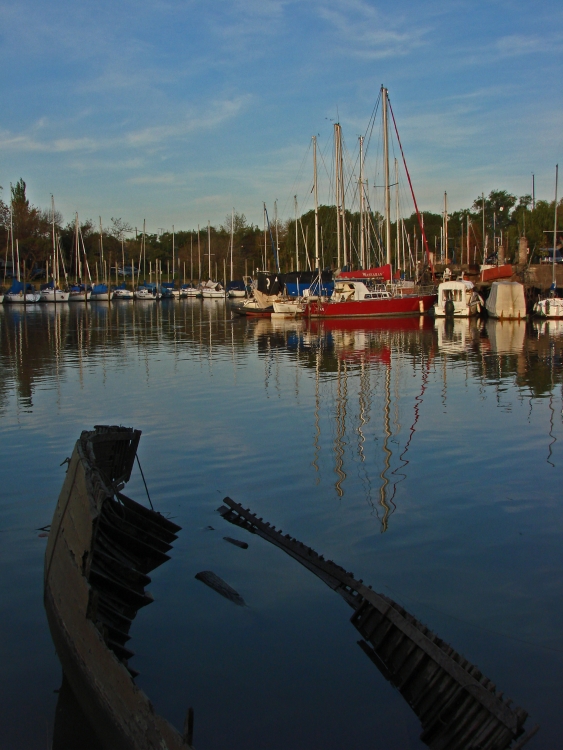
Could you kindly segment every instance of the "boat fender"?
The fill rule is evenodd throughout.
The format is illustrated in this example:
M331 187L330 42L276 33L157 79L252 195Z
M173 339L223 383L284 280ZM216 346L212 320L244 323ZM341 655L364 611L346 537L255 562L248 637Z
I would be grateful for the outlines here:
M424 312L424 305L423 300L419 300L419 310L420 314L423 314Z

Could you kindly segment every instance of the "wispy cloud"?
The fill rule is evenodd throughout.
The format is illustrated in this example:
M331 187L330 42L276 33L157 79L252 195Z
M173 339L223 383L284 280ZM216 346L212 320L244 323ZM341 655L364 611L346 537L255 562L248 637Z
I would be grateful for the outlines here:
M5 151L20 152L48 152L52 153L101 151L118 147L126 147L136 149L154 148L165 145L171 141L184 138L195 132L217 128L224 122L236 117L248 103L251 97L244 95L234 98L214 101L199 109L193 108L171 125L152 125L141 129L126 131L118 135L99 138L85 137L50 138L41 136L41 131L47 129L47 120L43 118L26 133L16 135L7 131L0 131L0 148ZM64 128L64 123L48 123L50 130Z
M361 0L353 0L345 4L321 2L317 10L318 15L333 29L333 46L348 55L369 59L380 59L392 56L406 56L425 43L425 38L430 30L422 26L407 24L403 18L393 19L385 15L373 5Z
M178 184L179 182L178 177L172 173L167 174L153 175L140 175L129 179L125 182L132 185L151 185Z

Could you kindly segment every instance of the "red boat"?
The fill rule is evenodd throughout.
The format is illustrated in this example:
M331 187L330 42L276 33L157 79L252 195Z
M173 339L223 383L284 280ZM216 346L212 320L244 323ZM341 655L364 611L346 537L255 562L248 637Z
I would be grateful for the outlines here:
M330 300L310 302L307 306L307 315L313 318L349 318L421 315L430 310L436 301L437 296L433 288L416 290L408 288L402 290L392 295L383 285L373 288L368 288L362 281L344 279L335 283L334 291Z

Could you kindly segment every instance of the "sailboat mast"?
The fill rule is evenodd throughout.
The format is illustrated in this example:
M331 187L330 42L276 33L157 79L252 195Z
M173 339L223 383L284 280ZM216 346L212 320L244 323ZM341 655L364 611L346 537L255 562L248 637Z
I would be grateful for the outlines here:
M337 217L337 269L341 268L341 239L340 235L341 223L340 184L340 157L339 152L340 146L339 131L340 127L339 123L334 123L334 130L335 168L335 198Z
M342 231L343 264L345 267L348 263L347 242L346 227L345 191L343 164L342 135L342 131L340 125L338 134L339 142L339 164L340 178L339 178L341 194Z
M445 263L447 266L448 260L448 217L447 196L447 192L444 192L444 255Z
M557 235L557 213L558 205L557 207L558 189L558 163L556 166L555 189L554 217L554 233L553 248L552 271L552 290L555 291L556 285L556 257Z
M143 275L146 282L146 221L144 218L143 223L143 234L142 245L143 265Z
M55 196L51 195L52 201L52 236L53 258L53 289L55 290L57 285L56 272L57 265L56 260L56 249L55 226L55 214L54 197ZM56 298L56 295L53 296Z
M317 145L316 136L312 136L313 146L313 156L314 178L314 193L315 215L315 255L316 269L320 271L319 246L319 233L318 210L318 196L317 173ZM320 287L319 289L319 296L320 294Z
M399 212L399 188L398 165L397 159L395 157L394 162L395 195L396 225L396 264L398 268L401 265L400 244Z
M364 139L361 135L359 138L360 160L359 198L360 214L360 258L361 268L365 269L365 238L364 215L364 201L363 160L363 143Z
M299 268L298 235L298 210L297 197L295 194L294 199L295 221L295 244L296 266L296 271L299 272Z
M231 236L230 259L230 281L233 282L233 257L234 235L234 206L232 210L231 225Z
M209 271L208 279L211 279L212 274L211 273L211 243L210 226L210 222L208 219L208 273Z
M387 96L388 92L386 88L382 86L381 90L382 96L383 132L384 154L384 188L386 240L386 260L387 264L391 264L391 231L390 208L390 194L389 171L389 153L388 130L388 107Z
M199 282L201 282L202 276L201 250L200 241L200 227L198 223L197 236L198 253L199 275Z
M172 225L172 283L174 283L175 273L175 232L174 225Z

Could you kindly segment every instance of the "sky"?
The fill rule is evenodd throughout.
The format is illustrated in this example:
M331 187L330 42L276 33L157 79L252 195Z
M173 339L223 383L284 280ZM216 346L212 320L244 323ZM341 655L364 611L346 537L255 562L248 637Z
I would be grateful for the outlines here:
M319 200L329 204L333 122L340 121L353 174L359 136L365 133L382 84L388 89L420 208L440 212L447 191L449 211L469 206L480 193L499 188L520 195L531 192L534 173L537 198L553 200L555 164L563 161L563 5L553 0L532 3L519 0L424 2L398 0L392 4L362 0L269 0L160 1L0 0L0 184L7 201L10 183L25 179L31 203L47 208L53 193L57 208L69 222L77 210L81 220L116 217L152 232L222 223L233 208L261 226L264 202L283 219L293 216L296 193L300 211L312 207L311 135L317 135L319 152ZM381 179L374 135L366 161L366 178L372 188ZM405 215L413 210L402 187Z

